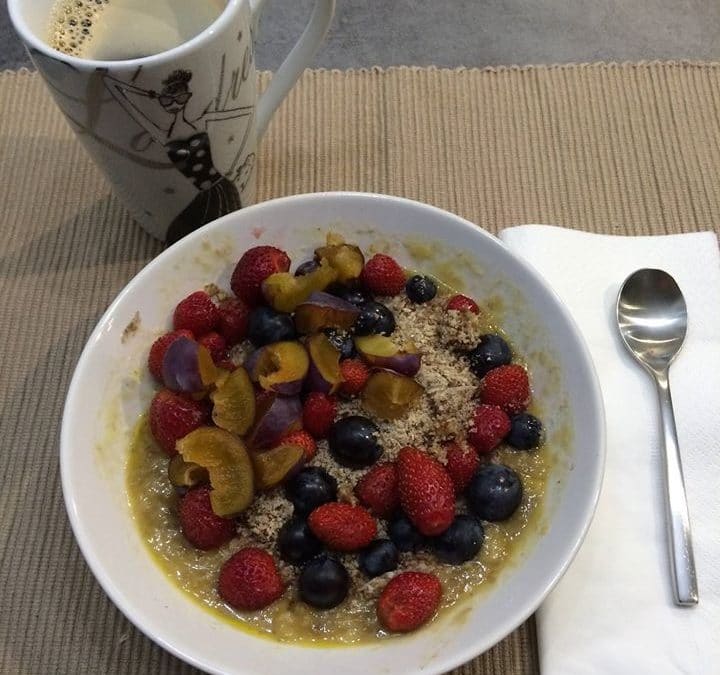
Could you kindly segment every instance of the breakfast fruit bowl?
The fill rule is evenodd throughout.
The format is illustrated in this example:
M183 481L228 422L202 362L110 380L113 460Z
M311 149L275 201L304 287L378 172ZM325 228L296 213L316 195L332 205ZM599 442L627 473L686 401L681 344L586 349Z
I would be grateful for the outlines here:
M592 367L573 322L541 280L491 236L446 212L404 200L373 195L329 193L276 200L227 216L173 246L136 277L107 311L83 353L68 396L62 438L63 487L74 532L90 566L111 598L148 635L190 662L213 672L282 672L291 657L294 672L360 672L399 662L404 672L443 672L491 646L531 614L571 560L589 523L599 488L603 453L602 410Z

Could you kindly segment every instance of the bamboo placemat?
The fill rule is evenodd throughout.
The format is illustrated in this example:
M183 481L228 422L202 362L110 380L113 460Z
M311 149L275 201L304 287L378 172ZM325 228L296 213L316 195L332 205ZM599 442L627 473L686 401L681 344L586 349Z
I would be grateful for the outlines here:
M272 123L259 154L259 200L317 190L366 190L401 195L447 208L494 232L513 223L540 222L615 234L659 234L708 229L720 230L720 66L709 64L657 63L464 70L398 68L346 72L308 71ZM90 574L75 544L63 508L58 469L58 438L63 402L74 365L93 326L120 288L162 248L133 223L76 141L35 73L0 73L0 339L2 358L0 397L0 464L3 476L0 503L0 673L186 673L195 672L150 642L115 609ZM534 626L530 621L492 650L455 672L469 675L537 672Z

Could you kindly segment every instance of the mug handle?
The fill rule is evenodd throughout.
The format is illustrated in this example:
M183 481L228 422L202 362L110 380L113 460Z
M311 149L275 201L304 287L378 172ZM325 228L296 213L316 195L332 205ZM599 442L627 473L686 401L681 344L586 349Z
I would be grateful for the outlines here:
M326 34L333 16L335 4L335 0L316 0L311 16L302 34L273 77L268 87L258 99L256 112L258 140L263 134L273 114L294 85L304 70L310 63ZM257 27L261 12L266 0L250 0L253 26Z

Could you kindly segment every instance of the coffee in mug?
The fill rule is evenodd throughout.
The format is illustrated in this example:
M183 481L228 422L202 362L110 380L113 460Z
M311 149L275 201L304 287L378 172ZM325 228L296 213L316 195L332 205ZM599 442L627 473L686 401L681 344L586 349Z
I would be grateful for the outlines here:
M218 18L226 6L226 0L57 0L51 12L48 40L50 46L66 54L93 60L118 60L142 58L163 52L183 44L200 33Z

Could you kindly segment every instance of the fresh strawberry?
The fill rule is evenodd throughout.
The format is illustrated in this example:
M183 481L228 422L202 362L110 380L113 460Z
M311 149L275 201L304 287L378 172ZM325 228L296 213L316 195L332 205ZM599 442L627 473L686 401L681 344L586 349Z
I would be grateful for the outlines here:
M498 406L510 414L515 414L523 411L530 402L530 392L528 375L525 368L517 364L511 364L497 367L491 370L482 378L480 385L480 401L484 403Z
M355 493L359 501L375 516L381 518L389 518L398 507L400 503L398 488L397 468L394 462L378 464L369 470L358 482L355 487Z
M290 265L290 259L284 251L271 246L259 246L247 250L239 260L233 272L231 279L231 287L236 296L252 307L263 303L262 283L266 278L275 273L288 272Z
M311 434L316 439L326 438L336 415L337 407L334 397L318 392L311 392L306 399L303 408L303 428Z
M248 319L250 310L246 304L241 300L237 298L227 298L219 303L218 308L220 318L219 320L218 331L224 338L229 347L239 343L245 338L247 331Z
M209 419L209 411L206 403L202 401L196 401L191 398L163 389L156 393L151 403L149 411L149 419L151 432L154 438L167 454L173 457L177 452L175 446L176 442L192 431L208 423Z
M339 391L347 396L354 396L358 394L362 391L370 376L370 370L363 362L358 359L346 359L340 362L340 368L343 382Z
M399 574L391 579L383 590L379 598L377 608L377 614L381 624L388 630L395 632L410 632L420 627L432 618L438 608L442 595L442 584L435 575L428 573L408 571Z
M194 339L193 333L188 330L180 330L167 333L156 339L150 349L148 360L148 366L149 370L155 379L162 383L162 366L164 355L168 348L174 341L180 337L185 337L190 339Z
M349 552L358 550L365 547L375 538L377 531L376 522L367 510L360 506L337 502L329 502L318 507L311 512L307 520L309 526L313 534L330 548L338 551Z
M207 348L211 355L214 363L217 365L221 365L227 358L227 345L225 340L221 335L216 332L209 332L198 339L198 343Z
M446 469L453 483L456 495L462 493L469 483L480 464L480 462L477 452L472 448L464 447L456 442L450 442L446 448Z
M468 311L476 314L480 314L480 309L473 299L461 294L458 294L451 297L447 304L447 310L464 311Z
M217 516L213 511L211 505L209 488L202 486L189 490L181 499L179 505L179 518L182 531L187 540L198 549L207 550L218 548L233 538L236 532L234 520Z
M375 254L371 259L366 262L360 277L362 282L373 294L385 296L392 296L396 295L404 290L406 282L406 276L404 271L400 265L391 257L383 254Z
M217 307L208 294L204 291L198 291L189 295L176 306L173 318L173 325L176 330L185 329L190 330L194 335L198 336L215 330L219 322L220 315Z
M509 432L511 427L510 419L503 409L495 405L481 404L475 408L467 434L468 440L478 453L484 454L492 452L502 441Z
M298 445L304 449L304 460L307 462L311 460L315 455L317 450L317 445L313 437L306 430L301 430L292 432L281 439L280 444Z
M397 460L399 493L402 507L411 521L420 532L427 536L436 536L449 527L455 517L455 498L453 482L444 467L435 459L426 453L411 446L400 449Z
M280 597L284 591L284 585L274 559L269 553L262 549L254 547L247 547L238 551L225 562L221 569L218 580L218 593L222 599L236 609L243 611L256 611L269 605Z

